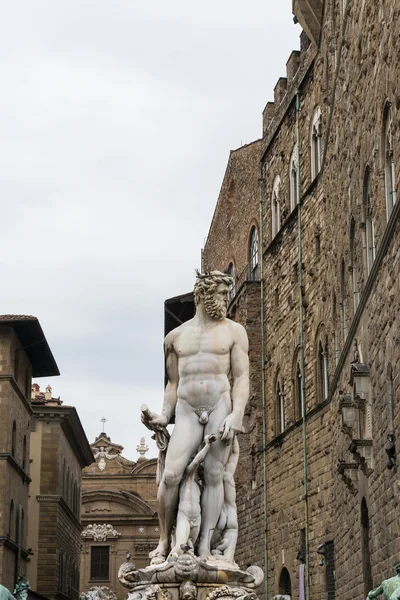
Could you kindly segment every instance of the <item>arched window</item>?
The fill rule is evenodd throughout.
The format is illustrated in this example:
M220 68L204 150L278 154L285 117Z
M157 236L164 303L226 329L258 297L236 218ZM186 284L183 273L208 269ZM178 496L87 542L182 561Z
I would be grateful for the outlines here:
M370 548L370 532L368 508L365 498L363 498L361 504L361 533L362 555L363 578L364 588L364 596L367 597L369 591L373 589L373 584L371 571Z
M382 142L382 154L384 163L385 185L386 209L387 219L388 221L396 201L395 180L394 155L393 146L393 129L391 107L391 103L387 101L384 108L383 119Z
M22 467L25 471L27 467L27 440L26 435L24 435L23 444L23 450Z
M61 483L62 489L61 491L62 495L64 498L65 500L66 494L66 489L67 485L66 480L66 462L64 457L63 462L63 466L61 475L62 479Z
M227 274L228 274L233 278L233 282L230 287L229 292L229 298L230 302L235 296L236 292L236 279L235 266L233 262L230 262L230 263L227 270Z
M64 550L60 549L59 554L59 565L58 586L58 591L62 592L63 590L64 569L64 560L63 551Z
M302 381L301 362L301 358L300 351L296 351L295 358L293 365L293 390L294 408L294 412L296 420L297 420L303 417L302 392Z
M77 511L77 487L76 482L74 482L73 487L73 493L72 506L72 510L75 515L76 515Z
M21 519L20 523L20 528L19 545L24 545L25 525L24 511L21 505L20 508L20 519Z
M342 322L343 344L344 344L346 340L347 336L347 309L346 286L346 271L344 258L342 258L341 267L340 289L341 291L341 310Z
M69 476L68 491L68 502L69 506L71 509L72 511L73 497L73 478L72 471L71 471Z
M15 539L13 538L14 532L14 502L12 499L10 505L9 519L8 530L8 535L9 533L11 539Z
M337 309L336 296L334 292L333 294L332 309L332 319L333 331L334 353L335 365L338 366L339 356L338 333L337 330Z
M368 277L371 271L373 263L375 259L375 240L373 216L371 186L371 172L369 167L367 166L365 170L363 188L363 217L365 236L366 271L367 277Z
M395 429L395 396L393 374L393 369L391 364L389 363L387 367L387 376L386 380L387 390L387 399L389 422L388 433L394 435Z
M311 177L313 181L320 171L322 166L323 149L322 134L322 122L321 111L319 107L315 110L311 124L310 140L311 152Z
M317 349L317 371L316 375L317 385L317 395L318 393L317 401L321 402L325 401L328 397L329 393L329 364L328 343L326 339L325 344L319 339Z
M292 594L291 581L290 575L286 567L283 567L279 578L279 593L280 595L291 596Z
M350 266L352 286L353 295L354 313L355 313L359 304L359 289L358 272L356 259L355 252L355 222L353 217L351 221L350 232Z
M290 164L290 207L292 212L294 210L299 201L298 161L298 147L296 143L291 155Z
M81 508L81 488L78 484L77 491L77 515L78 519L80 518Z
M281 225L280 197L280 191L281 181L279 175L275 180L272 193L271 204L272 229L272 239L276 236L280 229Z
M67 470L66 479L66 483L64 497L67 504L69 504L70 500L70 470L68 465Z
M11 455L15 458L16 454L16 422L15 420L13 421L12 430L11 451Z
M251 231L250 237L249 250L249 279L253 281L258 280L259 262L259 245L258 232L256 227L253 227Z
M276 434L278 435L283 432L284 432L285 428L285 407L284 398L283 385L278 376L275 389L276 407Z

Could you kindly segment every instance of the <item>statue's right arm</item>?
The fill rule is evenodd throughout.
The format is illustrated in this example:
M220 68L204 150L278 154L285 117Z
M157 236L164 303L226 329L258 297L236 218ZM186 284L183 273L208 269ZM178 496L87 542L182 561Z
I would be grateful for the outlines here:
M383 593L383 585L381 584L377 589L373 590L368 593L367 600L372 598L376 598L378 596Z
M170 423L172 417L175 413L175 409L177 401L177 393L179 377L178 372L178 358L175 352L173 341L174 340L173 331L166 336L164 343L164 347L166 367L167 383L164 394L164 399L162 411L163 416L167 417L167 423Z

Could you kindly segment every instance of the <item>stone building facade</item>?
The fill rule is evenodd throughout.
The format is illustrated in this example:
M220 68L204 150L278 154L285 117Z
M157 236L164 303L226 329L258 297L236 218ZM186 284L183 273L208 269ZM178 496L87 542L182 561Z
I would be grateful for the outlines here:
M263 113L262 139L232 152L203 254L204 269L235 270L236 281L231 293L230 314L250 331L251 393L246 419L246 432L240 436L241 456L238 472L239 562L256 562L266 569L266 598L284 594L296 598L360 598L391 574L400 554L399 505L400 394L400 331L399 327L400 205L397 192L400 178L399 1L377 3L372 0L293 0L293 13L303 28L299 50L292 53L286 66L286 77L280 78Z
M82 469L90 465L94 460L93 455L75 407L65 405L60 399L52 397L52 388L48 385L44 393L40 391L39 385L35 383L32 387L31 400L32 413L30 431L30 459L31 479L28 512L29 519L27 541L31 553L26 572L32 590L49 599L77 600L79 596L79 575L81 548L81 527L80 516L82 477Z
M30 432L33 416L33 410L30 403L31 381L32 376L38 377L59 375L59 371L40 325L36 317L21 315L1 315L0 320L0 582L12 591L18 576L26 575L30 552L27 540L28 526L28 498L30 493L31 471L29 458L30 454Z
M149 565L148 553L157 546L159 537L157 507L157 490L156 479L157 459L146 459L147 447L143 437L137 448L140 456L136 462L128 460L122 456L123 447L115 443L103 432L99 435L91 446L95 460L94 464L84 469L82 480L82 527L81 592L87 592L91 587L104 586L116 594L118 600L125 600L127 591L119 582L117 576L119 566L126 561L127 553L138 569Z

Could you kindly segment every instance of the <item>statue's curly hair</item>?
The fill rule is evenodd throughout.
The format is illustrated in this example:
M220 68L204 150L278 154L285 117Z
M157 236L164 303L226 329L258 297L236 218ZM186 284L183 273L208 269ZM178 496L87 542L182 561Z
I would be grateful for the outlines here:
M230 275L217 270L208 272L201 273L196 269L196 278L197 280L194 286L194 296L196 307L202 298L206 295L212 294L218 286L219 284L223 283L229 286L233 283L234 279Z

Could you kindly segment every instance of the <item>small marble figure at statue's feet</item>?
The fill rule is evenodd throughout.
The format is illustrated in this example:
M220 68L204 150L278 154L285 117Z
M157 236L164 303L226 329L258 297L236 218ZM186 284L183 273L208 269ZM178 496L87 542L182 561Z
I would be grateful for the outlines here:
M168 548L167 544L164 543L160 540L159 544L158 544L157 548L149 553L150 563L152 565L156 565L161 564L165 562L167 557Z

